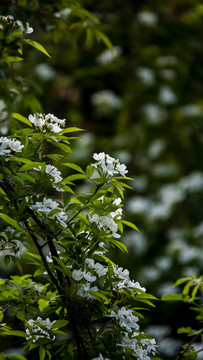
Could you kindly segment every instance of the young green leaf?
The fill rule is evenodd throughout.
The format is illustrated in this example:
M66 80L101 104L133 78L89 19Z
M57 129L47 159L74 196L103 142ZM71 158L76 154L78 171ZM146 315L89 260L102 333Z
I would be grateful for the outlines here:
M0 217L15 228L20 231L22 231L22 229L19 225L17 221L14 219L13 219L7 215L6 214L0 213Z
M24 123L29 126L32 127L32 126L29 120L23 116L17 113L12 113L12 116L16 119L22 122L23 123Z
M43 46L37 42L29 39L26 39L22 41L32 46L49 57L51 58L51 57Z

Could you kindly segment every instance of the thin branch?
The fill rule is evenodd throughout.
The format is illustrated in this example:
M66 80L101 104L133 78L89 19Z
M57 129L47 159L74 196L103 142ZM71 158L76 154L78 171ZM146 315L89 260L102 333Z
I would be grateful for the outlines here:
M176 359L177 360L178 360L184 357L184 354L189 350L190 346L194 343L196 339L199 335L199 334L195 336L188 345L187 348L181 353L180 351Z

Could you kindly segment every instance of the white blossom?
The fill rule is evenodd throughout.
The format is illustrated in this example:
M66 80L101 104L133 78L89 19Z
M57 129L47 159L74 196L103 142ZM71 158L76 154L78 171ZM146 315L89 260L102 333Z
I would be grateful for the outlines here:
M92 282L96 281L97 277L96 279L96 276L92 276L90 272L85 272L84 275L85 280L89 281L87 282Z
M52 210L60 209L59 207L59 203L55 201L51 200L53 199L44 198L42 202L37 202L33 205L30 206L32 209L43 213L44 213L47 217ZM66 227L67 227L67 224L65 222L68 218L67 214L63 211L59 211L52 215L51 215L50 219L55 219L59 222L61 226Z
M88 292L92 291L97 292L98 290L97 286L91 287L91 285L88 281L86 284L81 284L79 290L75 293L78 295L83 298L91 299L95 299L95 297L91 294Z
M8 15L6 16L0 16L0 20L1 20L5 21L14 25L17 25L18 27L18 31L19 29L21 33L24 33L29 34L33 32L33 28L29 26L29 24L27 21L24 25L22 22L23 21L17 20L15 21L13 16L12 15Z
M146 339L141 339L141 343L145 345L146 345L147 348L146 349L148 353L153 353L151 354L155 355L156 349L157 347L156 342L154 338L150 339L144 338Z
M80 270L75 270L77 269L73 270L72 274L72 278L76 281L80 281L84 276L84 272L79 269Z
M26 330L26 334L28 335L26 338L26 340L32 339L32 342L35 343L38 339L43 338L47 338L51 340L55 340L55 336L51 337L49 333L40 327L36 322L37 322L47 328L47 330L50 330L52 326L56 321L51 322L49 318L45 319L47 320L42 320L41 317L37 317L37 319L36 320L30 319L28 322L31 328L31 333L30 330L27 326Z
M45 172L49 175L50 175L54 178L54 182L57 183L63 180L62 176L61 178L61 173L55 166L48 164L47 163Z
M90 222L95 222L97 225L99 229L106 231L106 232L111 234L113 237L118 238L121 236L118 233L117 235L118 227L113 218L113 217L109 214L105 216L100 216L96 214L92 214L94 215L89 215Z
M20 152L21 152L24 146L25 145L21 145L21 142L15 139L16 138L10 139L6 137L0 137L0 155L5 155L9 153L11 153L11 151Z
M133 310L129 309L126 309L124 306L116 312L115 311L111 311L110 315L107 316L112 317L118 319L119 325L123 328L128 332L132 332L134 330L132 329L139 330L139 326L137 323L139 319L137 316L133 315Z
M27 34L31 34L33 32L33 28L29 26L29 24L27 21L24 25L20 20L17 20L16 22L20 27L21 31L26 33Z
M115 174L119 174L124 177L127 172L126 167L124 164L120 164L119 161L111 157L103 152L99 153L95 153L93 154L93 158L98 162L93 164L92 165L97 169L102 169L104 173L111 177L112 176Z
M113 286L114 290L121 290L126 288L127 289L133 289L133 287L138 294L140 289L141 290L140 293L143 292L147 291L146 290L145 288L140 286L139 282L135 282L135 281L130 279L129 276L129 271L126 269L122 270L124 269L121 267L119 267L113 266L113 273L114 277Z
M98 276L99 277L106 275L108 271L108 268L107 267L103 265L98 262L95 263L94 259L92 259L86 258L85 261L86 266L89 268L94 270Z
M111 360L109 358L103 357L104 356L100 353L98 357L91 359L94 360Z
M34 115L30 114L28 117L28 119L35 127L39 128L40 131L45 132L48 130L49 131L56 133L62 131L62 128L65 127L65 119L60 119L50 113L45 115L41 113L35 113Z

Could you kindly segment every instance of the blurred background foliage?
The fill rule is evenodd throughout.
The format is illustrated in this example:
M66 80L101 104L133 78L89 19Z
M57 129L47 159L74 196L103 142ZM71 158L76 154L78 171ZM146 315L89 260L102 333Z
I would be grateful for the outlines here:
M203 50L203 3L197 0L128 0L124 1L118 0L82 0L78 2L66 0L39 1L35 0L14 0L0 2L2 15L12 15L24 23L28 21L35 31L25 37L37 41L45 47L51 58L27 45L23 46L23 60L11 64L0 62L1 92L0 107L1 131L3 135L7 135L17 123L11 116L12 111L18 112L25 116L35 112L54 113L58 118L67 118L67 126L75 125L88 130L74 144L73 160L83 167L92 161L92 153L103 151L125 163L129 170L129 176L136 179L131 184L133 191L126 192L124 217L137 225L141 233L126 230L122 239L130 252L126 255L114 250L111 255L112 259L119 259L119 265L128 268L131 272L131 277L139 281L150 292L159 298L164 294L178 290L170 287L179 277L195 275L200 276L203 266L203 250L202 246L203 230L202 205L203 199L203 165L202 161L203 129L203 102L202 98L203 84L203 70L202 66ZM174 303L157 303L157 308L146 315L144 322L147 331L157 338L162 359L175 359L176 353L185 339L176 333L179 326L194 325L193 317L187 306ZM88 191L88 184L81 184L79 192ZM199 352L198 359L203 359Z

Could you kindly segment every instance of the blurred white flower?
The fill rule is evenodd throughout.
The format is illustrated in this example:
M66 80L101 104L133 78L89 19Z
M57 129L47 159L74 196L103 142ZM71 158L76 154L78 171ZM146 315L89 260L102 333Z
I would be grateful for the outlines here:
M138 13L137 18L138 22L144 25L149 27L153 27L157 24L158 20L158 16L154 13L149 11L143 11Z
M98 107L101 112L104 113L108 112L110 110L117 110L121 108L123 103L120 97L110 90L100 90L102 91L95 92L91 97L91 101L94 106Z
M179 174L179 167L174 163L165 163L159 162L155 164L152 169L152 174L157 177L162 178L172 177Z
M177 101L177 97L173 90L168 86L162 86L159 91L159 93L158 97L160 102L165 105L172 105L176 103Z
M197 172L193 172L186 176L182 178L179 182L179 184L182 188L190 193L194 193L203 190L203 173L201 172L195 171Z
M149 104L144 105L142 109L145 119L146 122L152 125L156 125L162 123L166 120L167 116L167 113L165 109L160 106L156 104L152 104L148 103Z
M203 222L200 222L193 230L193 235L195 238L198 237L203 236Z
M171 338L167 337L169 338L163 338L159 344L159 349L160 353L162 353L168 357L175 356L180 348L180 347L182 344L183 343L179 340L178 340Z
M161 200L163 204L166 203L169 205L172 205L179 202L183 201L185 197L185 193L184 189L180 186L176 184L167 184L169 185L162 186L159 191L158 194L158 195Z
M154 141L149 145L148 152L147 150L148 154L148 155L151 159L155 159L160 156L160 155L166 147L166 143L163 139L159 139Z
M53 79L55 77L56 73L54 69L49 65L45 63L41 63L37 65L35 69L35 72L39 78L45 80L45 81L49 81Z
M117 46L114 46L112 51L109 49L105 49L98 57L97 55L96 62L99 64L104 65L112 62L113 60L121 55L122 51L121 47Z
M166 271L170 269L172 265L172 261L171 257L167 256L158 256L160 257L156 258L155 263L156 267L161 270L164 271Z
M137 196L129 199L127 205L127 209L130 213L137 214L145 214L149 212L151 208L151 201L145 197Z
M171 55L167 55L169 56L162 56L157 58L156 60L156 64L160 67L174 66L178 64L178 60L175 56Z
M67 19L72 12L72 9L70 8L65 8L61 10L55 13L54 12L54 16L57 18L60 18L65 21L66 19L67 21Z
M152 69L144 67L137 67L136 72L137 77L143 85L149 86L153 85L155 81L155 77L154 72Z
M5 102L4 101L0 99L0 120L5 120L8 114L7 110L6 112L7 107Z
M203 113L203 111L200 106L199 106L195 104L186 104L188 105L181 106L179 109L182 116L187 117L187 116L190 117L201 116Z

